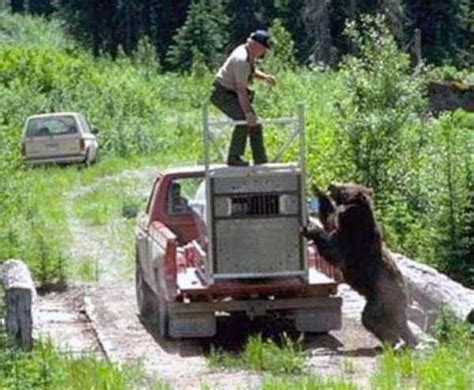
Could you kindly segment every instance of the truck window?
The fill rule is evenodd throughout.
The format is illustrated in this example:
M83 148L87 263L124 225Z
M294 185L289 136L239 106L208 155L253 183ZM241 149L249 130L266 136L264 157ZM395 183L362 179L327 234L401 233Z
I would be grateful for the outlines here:
M152 192L150 195L146 208L146 214L148 214L149 216L150 212L151 206L156 194L157 189L159 184L159 179L156 179L155 183L154 184Z
M193 200L200 183L202 182L202 178L192 177L187 178L181 178L173 180L168 187L167 202L167 210L169 215L188 215L192 213L192 211L189 205L190 201Z

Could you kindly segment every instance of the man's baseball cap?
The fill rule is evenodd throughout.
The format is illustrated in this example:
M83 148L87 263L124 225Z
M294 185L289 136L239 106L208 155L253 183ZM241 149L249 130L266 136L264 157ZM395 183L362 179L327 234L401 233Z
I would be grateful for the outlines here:
M263 30L256 30L250 34L250 39L251 39L259 43L268 49L270 49L272 45L271 38L271 36L267 31Z

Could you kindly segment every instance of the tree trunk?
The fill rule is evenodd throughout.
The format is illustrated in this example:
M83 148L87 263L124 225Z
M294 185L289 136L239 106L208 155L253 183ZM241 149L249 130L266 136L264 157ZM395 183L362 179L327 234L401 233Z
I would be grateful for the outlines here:
M25 7L24 0L11 0L11 7L12 13L24 13L25 11Z

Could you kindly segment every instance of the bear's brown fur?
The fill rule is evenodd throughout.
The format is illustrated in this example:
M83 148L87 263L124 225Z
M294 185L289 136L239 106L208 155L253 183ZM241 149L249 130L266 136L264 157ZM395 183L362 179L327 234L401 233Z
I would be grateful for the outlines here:
M402 340L408 345L412 346L416 345L416 339L408 327L406 311L408 301L405 283L402 275L388 251L384 246L381 232L377 224L371 201L371 196L373 192L370 188L355 184L338 184L330 185L327 194L313 187L315 194L319 198L320 208L320 216L324 229L316 227L306 229L303 233L306 237L314 241L318 249L325 258L341 269L345 280L351 287L366 298L367 302L362 315L362 322L364 326L382 341L394 346Z

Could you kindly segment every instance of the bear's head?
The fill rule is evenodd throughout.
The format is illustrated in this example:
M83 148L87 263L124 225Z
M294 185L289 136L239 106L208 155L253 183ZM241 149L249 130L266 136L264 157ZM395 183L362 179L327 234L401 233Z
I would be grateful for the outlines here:
M373 195L373 189L360 184L348 183L331 183L328 188L328 192L330 196L334 201L338 205L345 205L357 203L368 200L370 201Z

